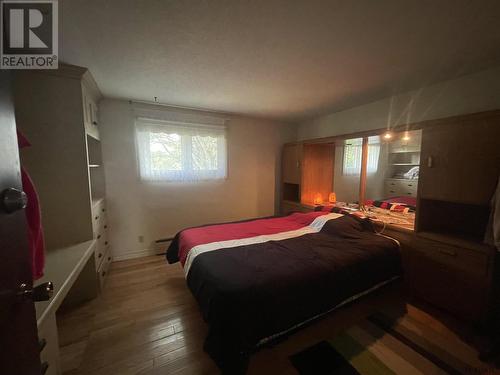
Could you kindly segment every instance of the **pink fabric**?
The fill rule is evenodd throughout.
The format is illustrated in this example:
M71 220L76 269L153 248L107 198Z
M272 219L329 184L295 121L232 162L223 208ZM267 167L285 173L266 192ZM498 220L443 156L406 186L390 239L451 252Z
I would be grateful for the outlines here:
M33 279L36 280L42 277L45 263L45 251L43 230L41 222L41 215L38 195L32 180L24 168L21 167L21 171L23 191L27 194L28 202L25 211L28 228L28 238L31 254L32 271ZM24 136L18 131L18 142L19 148L30 146L30 144Z
M398 196L400 197L387 198L383 200L390 203L400 203L405 204L411 206L416 206L416 199L415 197L405 196Z
M17 130L18 145L19 149L26 147L32 146L31 145L28 140L27 140L23 134L18 131Z
M396 203L402 204L395 207L394 209L403 211L406 207L406 206L410 206L415 207L416 205L416 199L415 197L405 196L402 196L398 197L386 198L379 201L377 202L381 202L379 207L382 208L386 209L390 209L393 204ZM365 205L368 206L373 206L375 202L375 201L370 199L365 201Z
M329 213L318 211L320 212L300 213L296 213L283 217L264 219L260 219L244 222L213 225L188 229L181 231L179 239L179 258L182 265L184 266L189 250L198 245L221 241L248 238L256 236L273 234L295 230L306 226L310 224L318 217Z

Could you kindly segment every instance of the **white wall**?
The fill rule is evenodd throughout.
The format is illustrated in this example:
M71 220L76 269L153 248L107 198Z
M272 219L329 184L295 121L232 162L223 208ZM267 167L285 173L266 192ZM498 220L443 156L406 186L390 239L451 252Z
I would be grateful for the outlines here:
M500 67L461 77L456 79L425 87L421 89L398 95L343 111L337 112L302 122L298 128L298 140L325 137L387 127L388 123L392 126L402 124L446 117L463 114L492 110L500 108Z
M154 240L171 237L180 229L191 226L270 215L274 214L278 204L278 185L281 148L282 144L296 139L296 129L293 125L259 119L210 113L209 116L220 116L227 119L228 169L228 179L221 181L186 184L174 183L146 183L139 180L135 146L134 123L134 113L130 103L122 100L105 99L100 104L100 130L106 179L106 189L108 209L108 221L110 229L110 241L115 259L122 259L152 253ZM182 116L204 115L204 112L174 109ZM144 241L139 243L139 236L144 236Z

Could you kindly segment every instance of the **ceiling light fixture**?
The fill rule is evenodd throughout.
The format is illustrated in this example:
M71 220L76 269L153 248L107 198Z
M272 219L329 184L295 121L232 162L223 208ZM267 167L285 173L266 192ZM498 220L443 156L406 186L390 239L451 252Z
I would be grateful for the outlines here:
M390 140L392 137L392 133L388 131L383 135L383 138L386 140Z
M411 138L408 132L409 131L406 131L403 136L402 139L404 141L409 141Z

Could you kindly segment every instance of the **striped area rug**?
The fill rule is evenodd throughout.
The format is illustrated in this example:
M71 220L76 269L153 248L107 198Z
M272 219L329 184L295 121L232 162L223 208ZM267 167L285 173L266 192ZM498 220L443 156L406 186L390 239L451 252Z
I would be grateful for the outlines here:
M351 375L423 374L427 375L436 374L496 374L500 372L478 361L476 352L466 344L458 340L450 340L408 316L400 318L391 318L381 313L377 313L368 317L360 323L348 329L330 340L321 342L290 357L291 362L301 375L327 375L334 374Z

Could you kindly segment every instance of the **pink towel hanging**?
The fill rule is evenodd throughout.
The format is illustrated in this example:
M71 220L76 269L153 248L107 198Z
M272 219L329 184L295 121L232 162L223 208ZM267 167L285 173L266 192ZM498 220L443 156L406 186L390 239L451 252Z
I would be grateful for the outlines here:
M25 169L21 167L22 182L23 190L27 194L28 200L27 206L25 210L28 227L28 237L32 261L32 271L33 279L36 280L43 276L45 261L45 250L43 230L41 219L41 215L38 195L33 182ZM28 147L32 145L27 140L18 130L17 134L18 138L18 144L19 148Z

